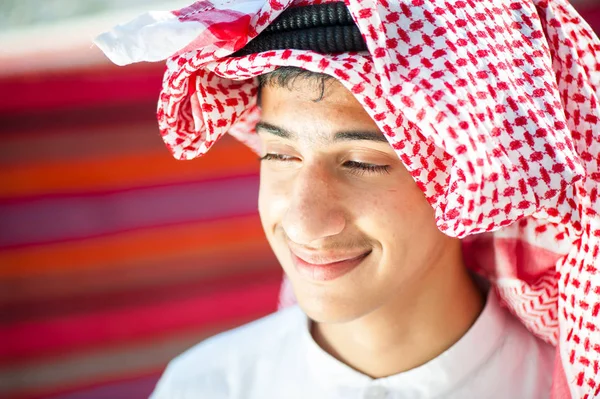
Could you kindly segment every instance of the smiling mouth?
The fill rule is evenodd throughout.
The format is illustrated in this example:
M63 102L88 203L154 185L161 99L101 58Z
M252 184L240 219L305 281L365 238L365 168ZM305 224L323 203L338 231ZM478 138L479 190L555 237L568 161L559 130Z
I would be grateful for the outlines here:
M365 252L359 255L348 258L341 257L327 257L307 256L299 257L292 249L290 252L296 271L302 276L308 279L316 281L328 281L336 279L348 273L362 263L365 258L371 254L371 250Z

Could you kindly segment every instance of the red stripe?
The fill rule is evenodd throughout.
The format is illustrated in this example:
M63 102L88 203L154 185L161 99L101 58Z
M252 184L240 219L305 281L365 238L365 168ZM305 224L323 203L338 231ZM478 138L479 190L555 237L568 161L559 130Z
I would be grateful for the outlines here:
M243 317L248 314L267 313L274 311L276 307L281 278L281 272L271 272L258 281L250 282L246 276L231 277L227 280L231 283L228 289L222 288L206 295L200 291L198 296L156 303L130 308L124 306L115 310L98 312L36 322L14 324L0 330L0 359L7 363L56 354L63 354L94 346L109 345L164 335L201 326Z
M194 261L208 263L187 266L194 267L197 272L204 269L212 270L215 275L204 275L192 276L186 283L179 280L172 282L162 280L154 283L162 285L135 287L128 286L123 289L106 289L100 292L54 298L45 297L10 303L0 303L0 325L8 325L41 320L57 319L72 316L101 312L108 312L125 307L138 307L160 302L171 302L176 300L197 296L199 292L207 296L222 290L234 289L243 282L261 281L270 279L274 273L281 273L281 269L270 252L264 251L258 256L250 252L246 257L240 254L232 256L219 255L219 259L214 259L216 254L211 254L213 259L199 258ZM159 269L176 271L177 275L182 273L176 266L171 264L173 260L165 260L161 263L150 265L154 270L148 273L152 273ZM110 273L97 274L97 278L108 282L112 281ZM244 262L247 269L241 271L235 268L236 263ZM144 272L138 269L134 273L139 274ZM231 278L231 273L235 273L235 277Z
M141 65L125 68L120 68L113 66L56 73L45 73L37 75L16 76L0 79L0 93L10 93L10 96L0 96L0 112L5 113L19 111L57 110L62 108L81 107L81 105L90 106L102 104L119 104L137 102L147 100L157 100L161 85L161 78L164 67L160 65Z
M144 122L149 124L156 119L156 99L152 98L132 103L116 102L112 104L82 100L79 104L72 104L70 108L58 109L57 105L48 104L46 108L33 108L34 104L29 105L21 104L13 109L0 109L0 133L17 134L36 134L43 131L46 136L58 135L70 130L80 130L84 132L92 126L96 129L109 129L117 125L125 125ZM22 87L17 85L11 90L21 90ZM0 91L5 86L0 81ZM149 129L149 134L153 133ZM157 126L154 130L158 131Z

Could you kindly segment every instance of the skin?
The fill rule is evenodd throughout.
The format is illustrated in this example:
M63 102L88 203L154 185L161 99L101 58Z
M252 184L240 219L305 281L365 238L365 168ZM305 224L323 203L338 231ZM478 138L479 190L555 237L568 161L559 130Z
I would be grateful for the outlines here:
M320 101L320 86L310 79L300 77L289 87L264 86L262 90L262 120L257 127L262 143L263 158L260 177L259 210L266 236L293 287L300 306L312 321L311 333L318 344L336 358L359 371L374 378L384 377L417 367L438 356L461 338L475 321L483 306L483 297L463 265L460 241L442 234L436 227L433 210L377 126L350 92L337 81L329 82L324 96ZM365 258L352 270L338 278L321 282L297 271L293 253L316 260L361 255Z

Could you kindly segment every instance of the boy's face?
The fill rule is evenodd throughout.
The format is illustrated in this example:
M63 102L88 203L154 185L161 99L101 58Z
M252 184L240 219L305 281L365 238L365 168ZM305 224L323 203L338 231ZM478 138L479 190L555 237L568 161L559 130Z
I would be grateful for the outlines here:
M266 85L262 90L262 121L257 127L262 143L262 155L266 155L261 167L259 205L262 224L269 242L292 284L300 306L312 319L322 322L340 322L353 320L399 298L411 297L411 293L425 289L426 276L456 241L440 233L435 224L433 211L394 151L375 124L352 94L336 81L328 83L324 98L315 102L320 96L320 85L313 80L298 78L291 89Z

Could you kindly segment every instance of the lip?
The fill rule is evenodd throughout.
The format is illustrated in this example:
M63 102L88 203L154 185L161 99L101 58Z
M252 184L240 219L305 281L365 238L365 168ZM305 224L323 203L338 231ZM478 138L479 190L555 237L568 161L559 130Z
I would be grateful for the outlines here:
M367 251L357 256L347 257L321 257L301 255L299 256L292 250L290 250L291 257L297 272L304 277L316 281L330 281L340 277L346 274L359 265L372 251Z

